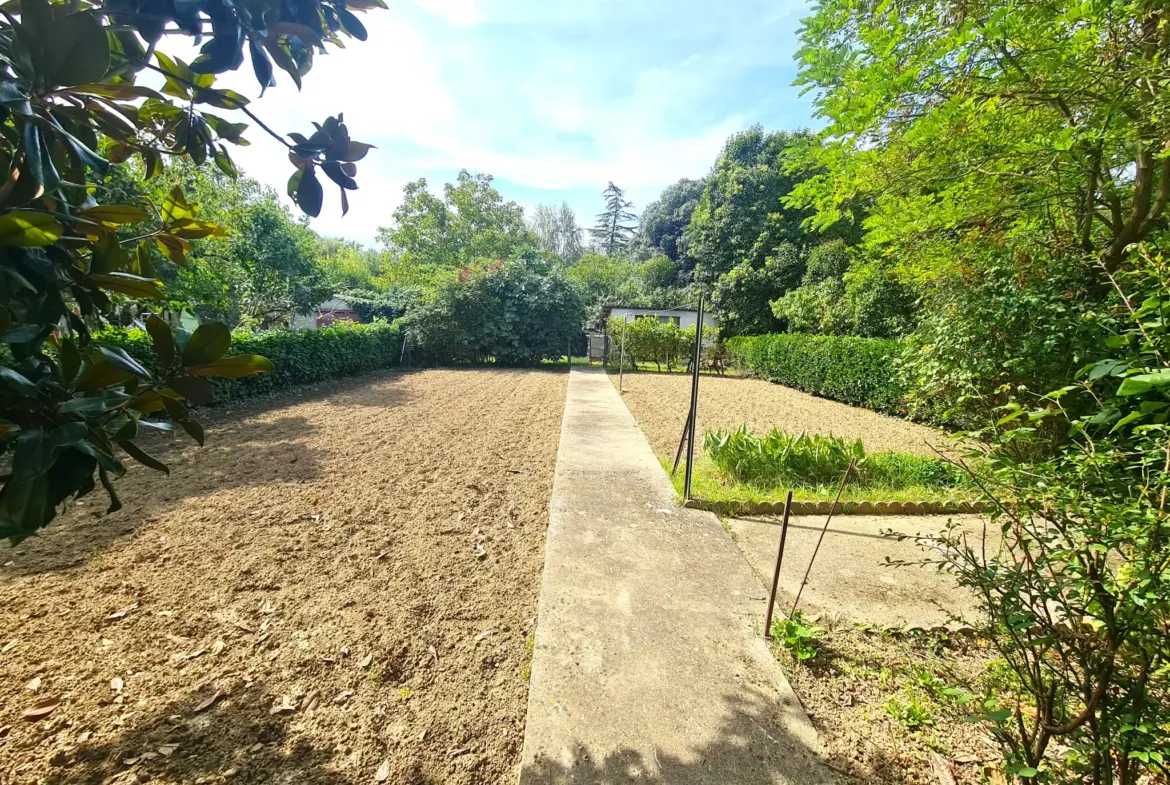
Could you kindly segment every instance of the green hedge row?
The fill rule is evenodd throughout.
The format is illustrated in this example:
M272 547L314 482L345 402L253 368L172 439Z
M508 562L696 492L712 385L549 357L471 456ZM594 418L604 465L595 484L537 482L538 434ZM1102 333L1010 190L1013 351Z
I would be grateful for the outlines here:
M729 359L746 373L827 398L901 416L906 413L904 399L906 390L895 377L892 360L901 352L899 341L883 339L793 334L771 334L767 335L734 337L726 342Z
M282 330L256 333L239 331L235 333L228 355L243 354L260 354L272 361L273 371L233 381L215 380L217 400L231 400L281 391L299 385L338 378L397 365L401 356L402 337L398 328L386 322L355 324L342 322L335 326L309 330ZM106 329L93 336L101 344L124 349L153 373L158 371L153 345L147 333L141 330Z

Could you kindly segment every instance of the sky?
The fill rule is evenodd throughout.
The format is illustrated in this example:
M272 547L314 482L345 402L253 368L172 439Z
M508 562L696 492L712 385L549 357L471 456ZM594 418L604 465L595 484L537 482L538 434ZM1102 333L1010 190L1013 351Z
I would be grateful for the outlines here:
M277 85L249 107L275 131L312 133L311 123L342 111L352 138L377 145L358 166L358 190L350 195L350 212L342 218L337 190L326 180L326 206L310 226L320 233L374 244L378 227L388 225L405 183L423 177L436 194L464 168L493 175L498 191L530 212L538 204L568 202L586 228L602 208L601 192L610 180L626 190L638 213L679 177L702 177L710 168L728 136L755 123L786 131L814 125L810 99L793 86L798 27L808 5L797 0L650 0L389 0L390 8L360 15L370 35L365 42L345 38L347 48L317 57L300 93L285 73L276 70ZM229 150L243 171L283 193L292 167L282 146L254 126L245 133L252 145ZM223 75L216 82L255 99L260 91L247 63L237 72ZM190 61L195 52L170 45L164 50Z

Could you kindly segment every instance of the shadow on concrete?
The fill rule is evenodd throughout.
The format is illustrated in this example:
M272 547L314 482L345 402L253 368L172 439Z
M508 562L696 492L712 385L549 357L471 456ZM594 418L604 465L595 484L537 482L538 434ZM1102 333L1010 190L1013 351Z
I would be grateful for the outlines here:
M646 785L841 785L851 781L826 763L802 740L786 729L784 719L786 712L774 695L750 687L737 694L724 695L726 716L714 739L697 747L685 759L656 749L651 751L623 748L600 754L583 746L573 748L571 762L540 755L522 768L519 785L616 785L630 783Z

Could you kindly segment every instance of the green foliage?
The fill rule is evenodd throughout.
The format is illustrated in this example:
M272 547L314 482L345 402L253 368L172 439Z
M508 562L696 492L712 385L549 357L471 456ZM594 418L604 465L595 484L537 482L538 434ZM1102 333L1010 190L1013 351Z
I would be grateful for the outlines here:
M400 322L408 328L411 341L428 361L442 363L493 362L509 365L523 365L564 356L570 340L580 336L586 312L576 289L558 273L540 262L522 258L492 265L481 271L467 270L457 279L441 283L430 289Z
M883 706L885 713L900 724L909 729L915 730L936 724L934 717L929 705L913 692L908 691L903 699L898 696L891 696Z
M761 488L832 485L840 480L851 461L855 461L855 470L849 481L850 487L894 491L916 488L929 489L952 488L964 483L965 477L959 469L938 458L888 451L867 455L860 439L851 440L829 434L790 434L774 428L761 438L743 427L732 433L712 431L704 434L704 449L714 465L738 481Z
M637 273L645 287L649 290L670 288L676 285L678 269L673 261L667 256L663 254L653 256L640 264L637 269Z
M801 610L794 610L790 616L774 618L771 632L772 638L801 663L815 658L818 652L817 641L824 636L824 629L806 619Z
M786 243L799 247L808 244L801 224L812 212L797 208L786 208L781 202L802 178L785 170L790 149L810 141L808 133L766 132L759 125L730 137L706 182L706 186L687 229L688 253L696 259L695 276L702 282L711 283L743 262L751 269L758 269Z
M776 332L784 327L773 314L770 302L798 285L804 266L803 258L795 246L785 243L759 265L746 260L735 266L716 280L711 295L711 304L720 317L721 328L727 336L748 335Z
M704 191L705 181L684 178L664 189L659 198L647 205L642 214L638 231L631 244L631 254L637 259L645 259L657 254L663 254L676 264L680 271L689 274L694 263L687 250L686 231L694 211Z
M582 245L582 230L573 211L567 202L562 202L559 208L538 203L529 227L536 237L539 248L558 257L563 263L574 264L579 260L584 252Z
M425 178L406 184L402 203L394 211L392 225L378 229L378 240L385 245L390 258L388 273L392 282L400 284L426 284L443 272L452 273L462 267L484 260L508 259L534 248L537 240L524 222L522 208L514 202L506 202L492 185L493 177L487 174L474 174L462 169L455 184L445 184L442 199L429 193Z
M891 367L902 349L898 341L867 338L776 334L733 338L726 341L730 360L750 374L824 397L893 414L904 414L905 389Z
M633 368L640 361L654 362L660 371L664 364L668 370L673 370L676 365L687 365L694 350L696 331L694 327L682 329L670 321L661 321L655 316L646 316L627 321L619 317L610 317L606 330L612 341L611 362L618 362L623 344L626 366ZM716 336L705 330L704 342L715 340Z
M602 194L606 204L605 212L597 215L595 227L590 232L594 248L599 252L609 256L626 252L632 237L636 230L637 216L630 211L634 204L625 198L625 191L610 181Z
M225 356L230 358L242 354L262 355L270 361L271 371L234 382L215 384L216 399L229 400L279 392L300 385L344 377L397 365L401 355L403 338L399 327L383 321L366 324L340 322L333 326L309 330L237 331L231 334L231 349ZM108 328L94 334L95 341L103 346L122 350L153 372L157 366L149 336L143 330Z
M111 165L137 158L147 179L163 175L166 162L188 159L198 168L210 163L230 177L237 173L226 146L244 143L245 123L235 123L206 109L240 110L255 121L246 97L215 85L216 75L242 66L246 52L262 89L274 83L273 62L299 85L326 44L342 47L344 37L366 38L365 29L352 11L384 6L381 0L311 0L273 5L246 0L237 4L21 1L0 17L0 331L8 349L0 365L0 453L12 454L12 469L0 492L0 532L16 541L50 522L65 499L89 494L100 481L117 510L112 478L123 473L122 454L159 471L167 469L135 443L143 415L163 411L201 445L204 431L188 410L211 396L209 377L235 378L269 369L265 359L243 355L223 360L232 338L223 324L204 324L190 336L173 330L153 312L145 321L159 362L155 374L125 353L94 343L90 331L122 312L140 316L168 298L167 285L178 277L170 267L186 265L193 241L226 235L177 186L132 205L113 200L127 193L127 177L111 170ZM309 138L293 132L286 138L260 126L286 146L295 169L288 192L306 214L318 215L323 199L319 170L345 191L355 188L356 164L371 146L351 140L341 114L318 124ZM164 32L202 41L201 54L189 65L158 48ZM135 82L144 69L165 77L160 91Z
M1006 752L1009 772L1038 772L1043 782L1136 784L1165 776L1170 752L1170 569L1170 534L1167 413L1170 409L1170 263L1163 254L1149 248L1134 255L1128 270L1105 278L1116 291L1099 319L1108 336L1095 360L1082 369L1076 382L1039 397L1022 391L1000 407L997 426L977 435L990 440L979 482L995 503L991 517L1003 540L994 548L968 541L956 528L937 538L920 538L924 545L936 548L937 559L979 598L985 630L1003 661L999 702L980 716Z

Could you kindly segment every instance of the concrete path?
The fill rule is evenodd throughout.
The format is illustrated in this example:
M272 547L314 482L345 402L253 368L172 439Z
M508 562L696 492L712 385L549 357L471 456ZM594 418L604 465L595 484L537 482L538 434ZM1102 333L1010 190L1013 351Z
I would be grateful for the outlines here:
M955 614L974 622L978 613L975 595L959 586L953 576L928 566L890 566L886 560L915 563L932 556L912 541L898 541L881 533L890 530L905 534L941 533L950 519L961 525L973 544L983 537L982 520L976 516L848 516L833 516L801 597L801 609L808 613L839 623L899 628L929 628L948 625ZM825 516L792 516L777 600L778 612L788 612L825 523ZM781 519L777 517L729 518L728 523L738 546L762 582L770 582L775 563ZM992 553L998 538L991 536L989 545Z
M808 785L833 782L834 777L815 760L816 733L760 635L765 596L754 573L712 513L680 509L668 479L604 371L584 367L571 372L555 477L520 775L520 785L647 783L670 785L745 783Z

